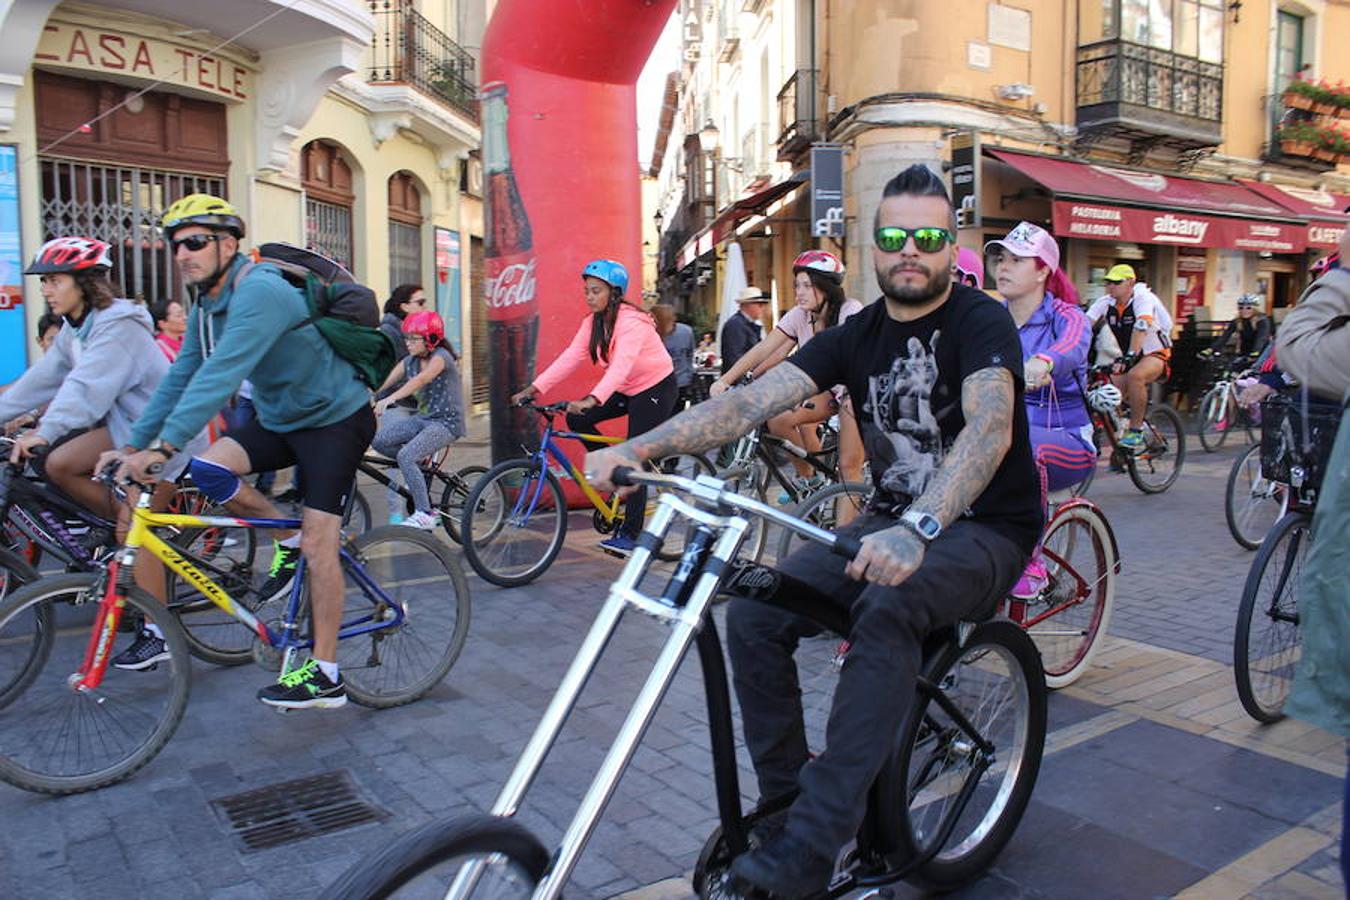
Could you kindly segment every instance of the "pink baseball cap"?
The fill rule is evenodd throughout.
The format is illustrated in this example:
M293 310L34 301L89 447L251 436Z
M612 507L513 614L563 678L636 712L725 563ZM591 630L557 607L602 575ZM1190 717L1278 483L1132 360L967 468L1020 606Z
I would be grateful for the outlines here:
M1022 221L1010 231L1004 239L987 242L984 248L986 255L995 247L1000 247L1019 257L1031 257L1039 259L1053 270L1059 267L1060 253L1057 243L1049 233L1037 225Z
M982 254L973 249L959 246L956 264L957 273L973 276L977 287L982 287L984 283L984 266Z

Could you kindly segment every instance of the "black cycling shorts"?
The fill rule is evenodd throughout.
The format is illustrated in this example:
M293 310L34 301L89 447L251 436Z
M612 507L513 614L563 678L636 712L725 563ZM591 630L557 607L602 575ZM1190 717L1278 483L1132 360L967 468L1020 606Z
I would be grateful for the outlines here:
M307 508L339 515L343 514L355 480L358 466L376 432L376 418L370 406L363 406L347 418L327 426L282 433L266 430L256 418L226 435L241 446L247 454L252 472L273 471L297 464L303 473L301 490L303 505Z

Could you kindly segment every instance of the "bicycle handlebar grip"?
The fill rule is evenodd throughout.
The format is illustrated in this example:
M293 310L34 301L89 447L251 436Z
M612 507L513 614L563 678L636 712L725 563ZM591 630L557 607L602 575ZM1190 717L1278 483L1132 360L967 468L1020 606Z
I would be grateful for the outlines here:
M625 466L615 467L611 475L611 482L617 486L632 486L637 483L631 479L635 469Z
M831 551L835 554L850 560L854 559L861 550L861 543L859 539L849 536L836 536L834 543L831 547Z

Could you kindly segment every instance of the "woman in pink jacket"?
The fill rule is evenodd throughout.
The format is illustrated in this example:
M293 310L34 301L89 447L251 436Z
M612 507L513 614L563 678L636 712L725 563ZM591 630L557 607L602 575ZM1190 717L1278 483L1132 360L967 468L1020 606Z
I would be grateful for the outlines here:
M568 403L567 424L572 431L595 433L597 423L628 415L628 438L645 433L672 416L678 392L673 365L650 315L623 299L629 280L625 267L616 261L599 259L588 263L582 271L586 302L591 314L583 321L567 348L532 384L512 397L518 403L554 388L587 362L601 366L606 372L587 396ZM623 524L618 532L600 544L603 550L621 556L630 556L643 525L646 499L645 489L633 492L626 501Z

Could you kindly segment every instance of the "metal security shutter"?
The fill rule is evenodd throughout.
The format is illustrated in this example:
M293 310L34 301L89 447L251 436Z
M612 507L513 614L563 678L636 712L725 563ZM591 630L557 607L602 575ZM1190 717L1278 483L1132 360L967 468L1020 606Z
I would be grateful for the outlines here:
M468 305L470 310L472 375L471 402L476 405L488 403L488 377L489 373L487 320L486 307L483 302L484 258L483 238L470 237L470 283Z

